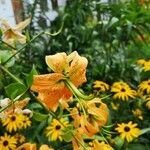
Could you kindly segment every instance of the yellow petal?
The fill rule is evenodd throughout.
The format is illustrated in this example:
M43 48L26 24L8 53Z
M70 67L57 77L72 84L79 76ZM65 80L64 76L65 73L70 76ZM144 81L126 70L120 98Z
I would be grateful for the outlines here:
M55 150L53 149L48 147L48 145L44 144L40 147L40 149L38 150Z
M21 149L28 150L36 150L36 144L28 143L24 143L24 144L20 146L15 150L23 150Z
M16 25L13 29L19 31L20 31L26 27L26 26L30 24L31 20L30 18L29 18L25 20Z
M62 52L64 53L58 53L54 55L50 55L45 57L46 63L53 71L57 73L61 73L65 70L67 63L67 57L66 53Z

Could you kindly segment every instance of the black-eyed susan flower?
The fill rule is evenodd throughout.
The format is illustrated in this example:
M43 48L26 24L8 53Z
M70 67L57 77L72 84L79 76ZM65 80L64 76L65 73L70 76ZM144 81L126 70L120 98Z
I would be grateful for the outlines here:
M12 136L5 134L3 135L5 136L1 136L0 139L0 150L15 150L16 148L17 140Z
M144 64L143 69L145 72L150 71L150 59L148 62L147 60Z
M143 59L141 59L137 61L137 64L139 64L143 67L142 68L145 72L150 71L150 60L147 61Z
M23 123L22 118L22 114L15 114L11 115L8 115L6 119L2 119L2 125L6 127L6 130L10 132L15 131L16 131L22 127Z
M47 127L45 131L46 137L48 137L48 139L54 141L58 139L61 141L62 141L62 136L64 133L63 134L63 129L68 126L68 121L67 121L63 118L62 117L59 121L55 119L54 118L48 127Z
M120 135L122 139L126 139L129 143L130 142L135 138L138 137L140 133L140 129L135 127L138 125L135 123L133 124L131 120L130 122L126 123L124 123L118 124L118 127L114 129L117 130Z
M147 80L142 82L141 82L138 87L140 91L146 92L146 94L150 94L150 79Z
M119 82L114 82L111 88L111 92L113 92L114 93L113 98L116 99L120 99L124 101L126 101L130 98L134 98L136 95L136 91L131 89L127 83L121 81Z
M144 59L139 59L138 61L137 59L137 64L142 65L146 62Z
M138 108L134 110L132 110L133 115L138 118L138 119L143 120L142 111Z
M149 110L150 108L150 95L147 99L146 97L146 105L148 108Z
M109 85L102 81L96 80L94 83L93 88L97 89L102 92L104 92L108 90L109 90Z
M23 123L21 128L27 129L26 128L30 126L31 126L31 121L28 116L24 115L22 115L22 123Z
M25 136L21 134L17 133L14 135L14 137L17 141L17 142L21 143L25 142Z

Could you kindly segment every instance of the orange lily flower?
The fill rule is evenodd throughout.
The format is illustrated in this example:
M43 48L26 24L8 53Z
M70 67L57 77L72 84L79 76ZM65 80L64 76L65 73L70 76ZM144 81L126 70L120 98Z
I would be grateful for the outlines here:
M80 86L82 83L86 82L86 76L85 76L87 64L88 63L86 58L84 57L79 56L77 52L75 51L68 55L67 57L66 53L58 53L54 55L52 55L46 56L46 62L49 67L55 72L53 73L42 75L35 75L34 77L33 84L31 88L32 91L38 92L39 95L38 96L41 101L49 108L55 112L58 106L58 103L61 98L65 100L69 99L72 95L72 94L68 88L66 86L64 82L64 78L65 80L66 78L72 82L76 87Z
M107 105L101 102L102 101L98 98L94 98L94 99L89 101L84 104L86 109L88 113L88 114L92 115L98 124L100 126L101 126L105 125L108 119L108 114L109 116Z
M53 148L49 148L49 146L45 144L41 145L42 146L38 149L41 150L55 150Z
M26 150L37 150L36 145L36 144L29 143L25 143L23 144L16 149L17 150L23 150L21 149Z
M78 128L77 133L75 134L73 139L72 140L73 150L82 150L84 145L84 141L83 141L81 128Z
M28 103L30 99L28 98L22 99L24 100L19 100L13 103L11 102L13 101L8 98L6 98L0 101L0 107L5 108L6 106L7 108L2 112L0 114L0 118L4 118L8 116L6 115L10 115L16 113L22 113L24 114L24 110L25 110L25 112L29 112L30 115L31 111L28 109L27 109L22 110ZM7 107L7 106L8 106L10 107ZM13 105L10 105L11 104Z
M2 36L3 41L9 44L9 45L13 45L17 42L20 42L22 44L26 43L26 36L25 36L21 33L24 28L30 23L30 18L28 19L24 20L26 21L21 22L15 26L13 27L12 28L6 20L2 20L1 23L1 27L2 25L1 29L3 33L3 38Z
M93 147L90 148L90 150L114 150L110 145L106 144L103 142L100 143L96 140L94 140L92 144L93 144Z
M71 115L74 120L74 126L77 127L75 128L80 127L86 135L90 137L96 134L99 130L99 128L106 124L108 117L108 109L106 105L107 104L102 103L100 99L98 98L94 98L93 100L87 101L82 101L82 104L84 108L85 109L87 114L81 114L81 111L79 114L79 110L77 108L73 108L71 112Z
M25 143L23 144L16 149L17 150L37 150L36 144L34 143L35 144L29 143ZM40 146L39 150L55 150L53 148L49 148L49 146L45 144L44 144Z

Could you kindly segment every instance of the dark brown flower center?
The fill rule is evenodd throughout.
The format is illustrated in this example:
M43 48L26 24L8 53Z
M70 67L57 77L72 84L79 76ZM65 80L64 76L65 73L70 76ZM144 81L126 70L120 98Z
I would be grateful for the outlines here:
M126 126L124 129L125 132L129 132L130 130L130 128Z
M4 146L7 146L8 145L8 141L6 139L3 143Z
M56 125L55 129L57 130L61 129L61 126L60 125Z
M150 85L150 82L148 82L148 85Z
M16 116L12 116L11 119L11 121L15 121L16 120Z
M126 91L123 87L121 90L121 92L125 92Z

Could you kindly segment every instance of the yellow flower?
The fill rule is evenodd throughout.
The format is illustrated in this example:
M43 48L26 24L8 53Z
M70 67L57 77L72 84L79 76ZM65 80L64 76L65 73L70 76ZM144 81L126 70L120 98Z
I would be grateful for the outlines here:
M138 118L138 119L143 120L142 111L141 110L137 108L138 109L132 110L133 115Z
M94 83L93 89L94 88L98 89L102 92L106 92L105 91L109 90L109 85L102 81L98 81L97 79Z
M113 96L114 99L120 99L124 101L126 101L130 98L134 98L136 94L136 91L131 89L129 86L127 86L129 85L124 82L117 82L113 83L113 84L111 88L111 92L115 93Z
M141 59L137 61L137 65L138 64L142 65L143 70L146 72L146 71L150 71L150 60L147 61L143 59Z
M72 94L68 88L66 86L64 82L64 79L68 79L77 87L81 85L82 83L86 82L86 76L85 76L87 64L88 62L86 58L84 57L79 56L77 52L75 51L68 55L67 57L66 53L58 53L54 55L52 55L46 56L46 62L49 67L55 72L53 73L42 75L38 75L34 76L34 80L31 89L39 94L38 96L39 98L46 106L54 111L56 111L57 107L58 107L58 103L61 98L66 100L70 98L72 95Z
M13 27L12 28L6 20L2 20L1 23L1 29L3 34L2 39L2 40L10 45L13 45L14 46L16 42L19 42L23 44L26 43L26 36L25 36L21 33L24 28L30 23L30 19L26 19L25 21L21 22L17 25Z
M23 123L22 119L22 115L20 114L14 114L12 115L7 115L9 116L5 119L2 119L2 125L5 126L6 126L6 130L10 132L14 131L18 131L16 130L21 128Z
M47 127L45 132L46 134L46 138L47 136L49 140L56 141L58 138L61 142L62 141L63 129L68 126L68 121L64 120L66 119L61 118L60 121L59 121L55 119L54 118L48 127Z
M22 121L23 125L22 123L22 128L24 128L24 129L30 126L31 126L31 122L28 116L24 115L22 115Z
M145 65L144 64L146 61L143 59L139 59L138 61L137 59L137 64L141 65Z
M150 71L150 59L148 62L147 60L144 64L143 69L145 72Z
M149 97L147 98L146 99L146 105L148 108L149 110L150 108L150 97Z
M122 139L125 139L129 142L131 142L133 139L134 138L138 137L140 133L140 129L135 127L137 126L136 122L134 125L132 122L132 121L131 121L127 123L118 124L118 127L114 129L117 130L120 135Z
M17 141L17 142L21 143L25 142L25 136L21 134L17 133L14 135L14 137Z
M16 150L16 146L17 142L15 138L10 136L9 134L8 136L5 132L4 136L1 136L0 139L0 150L10 150L11 149L12 150Z
M92 144L92 148L91 146L89 150L115 150L108 144L103 143L105 142L98 142L98 140L94 140Z
M145 92L148 94L150 94L150 79L149 79L145 81L144 81L141 83L140 83L138 87L140 91Z

